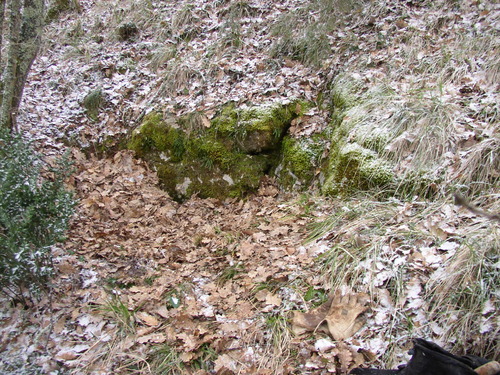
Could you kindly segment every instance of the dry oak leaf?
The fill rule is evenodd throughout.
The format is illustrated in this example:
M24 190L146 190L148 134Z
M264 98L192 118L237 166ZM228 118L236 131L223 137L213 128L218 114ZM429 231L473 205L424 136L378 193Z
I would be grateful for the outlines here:
M330 333L335 340L342 340L348 338L361 329L365 322L365 317L362 315L368 308L367 304L369 300L368 295L364 293L352 294L347 294L343 296L339 293L336 293L333 299L329 310L325 318Z
M155 317L145 312L138 312L136 315L139 319L147 325L150 326L158 326L160 323L160 321Z
M137 342L141 344L148 343L162 343L166 341L167 339L164 334L160 333L153 333L137 338Z

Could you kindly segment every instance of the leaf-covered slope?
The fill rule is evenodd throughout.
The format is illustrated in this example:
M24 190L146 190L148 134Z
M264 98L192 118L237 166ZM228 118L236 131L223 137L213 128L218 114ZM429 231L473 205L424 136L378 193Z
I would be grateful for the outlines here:
M413 197L414 189L396 199L377 189L355 198L326 200L312 195L282 196L269 180L248 201L192 199L180 205L156 188L158 177L126 151L102 160L73 151L79 169L72 182L81 202L65 249L54 249L59 272L52 296L26 311L5 303L0 328L4 351L1 356L4 372L30 366L31 372L70 371L77 373L301 373L305 374L344 373L356 365L391 367L407 362L407 346L412 336L430 339L461 355L465 351L498 359L498 225L453 204L448 187L465 192L483 209L499 212L498 69L497 4L473 1L389 1L383 2L303 1L81 1L81 13L65 13L48 25L45 45L35 63L26 88L19 124L24 133L37 141L47 154L63 148L62 142L87 146L126 133L141 122L142 115L153 109L179 116L200 109L212 118L221 104L231 101L244 105L304 98L319 105L307 113L307 121L292 123L287 138L291 155L297 143L306 143L319 133L332 136L324 147L324 158L336 151L333 142L342 136L338 151L363 148L391 163L393 174L402 180L414 178L433 193L434 200ZM290 311L308 312L325 302L330 291L366 292L372 297L363 327L351 337L338 343L322 331L299 337L291 335ZM89 93L102 92L102 100L90 117L82 105ZM303 242L312 228L315 240L304 247Z

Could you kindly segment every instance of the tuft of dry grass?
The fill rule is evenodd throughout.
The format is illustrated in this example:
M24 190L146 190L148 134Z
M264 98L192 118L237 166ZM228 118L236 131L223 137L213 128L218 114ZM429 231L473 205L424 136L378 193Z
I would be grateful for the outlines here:
M178 10L175 14L172 19L172 30L180 30L186 27L191 25L195 22L197 18L195 15L195 9L193 5L189 4Z
M177 53L176 47L171 45L165 45L154 52L150 62L150 66L152 70L157 71L161 67L171 60L176 57Z
M386 242L385 234L397 214L397 202L382 202L376 201L366 198L352 201L352 203L337 210L323 221L312 226L308 242L325 236L332 237L334 244L330 250L318 258L322 266L323 272L327 277L328 290L334 290L346 286L353 290L358 289L360 280L364 277L372 278L371 272L376 270L368 270L362 267L356 267L361 263L371 263L383 257L383 246ZM373 284L362 283L372 290Z
M110 294L110 296L104 305L97 309L115 321L121 332L125 334L135 334L136 329L135 322L135 310L131 310L121 299L119 295L115 294Z
M174 348L168 344L162 344L155 348L147 359L153 374L160 375L175 375L183 373L183 366L182 362L180 358L180 354Z
M465 154L460 162L460 166L452 176L460 187L463 187L469 194L476 195L480 192L484 192L499 186L500 180L500 139L497 135L490 138L486 139L476 144L466 151Z
M392 116L382 125L386 133L391 135L391 140L384 150L385 156L395 161L398 166L405 162L407 167L414 170L431 169L442 163L442 156L447 152L452 150L456 142L456 135L454 119L455 106L444 102L435 96L430 98L416 98L396 106L393 111Z
M292 354L291 345L293 337L289 324L287 320L285 311L281 311L280 313L269 315L264 318L266 327L262 329L267 335L263 351L261 363L261 368L272 369L275 373L279 373L288 367L287 365L293 356Z
M358 3L351 0L320 0L307 3L303 6L288 13L284 13L273 26L270 33L275 39L269 51L271 57L277 59L285 57L299 61L304 64L315 67L320 67L325 60L332 55L331 43L328 37L344 20L347 15L351 16L359 11L360 7Z
M189 93L191 81L197 78L200 78L200 74L196 70L189 66L178 61L175 61L168 67L165 76L166 78L162 85L160 89L160 93L164 95L170 96L174 96L179 94L183 95L187 95Z
M492 223L481 222L470 226L465 240L453 256L449 258L444 267L445 272L432 278L426 292L426 298L429 302L430 307L429 312L430 319L443 327L449 327L444 332L441 339L446 342L454 343L455 350L471 353L489 358L498 358L500 351L498 340L500 329L498 322L498 312L500 308L500 302L498 296L498 289L500 285L500 272L498 268L500 241L500 233L497 226Z

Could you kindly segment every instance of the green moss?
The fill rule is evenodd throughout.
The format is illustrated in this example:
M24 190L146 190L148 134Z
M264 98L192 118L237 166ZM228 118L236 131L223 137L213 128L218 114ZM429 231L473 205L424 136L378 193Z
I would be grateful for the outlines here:
M138 156L148 161L157 172L162 188L168 191L174 199L183 200L194 194L204 197L241 197L258 188L262 176L269 168L270 155L251 155L245 154L231 143L198 125L197 116L184 116L173 123L165 121L160 113L153 112L146 116L141 124L132 134L128 142L128 148L134 150Z
M338 166L348 169L350 167L358 167L363 161L370 160L376 157L376 154L372 151L367 149L356 143L348 143L341 147L340 146L338 157L339 161Z
M349 143L341 145L337 145L334 149L330 158L328 174L328 178L322 188L323 192L328 195L349 194L357 190L367 190L373 188L386 187L395 183L395 176L391 166L388 162L379 157L374 151L367 149L356 143Z
M130 139L127 145L129 149L134 150L139 157L145 158L153 152L163 152L162 158L170 160L173 162L179 162L183 157L186 151L186 138L183 132L179 129L174 128L165 122L161 113L153 112L145 116L141 125L133 131Z
M320 135L310 138L305 138L297 139L287 136L283 140L281 150L281 155L280 162L275 172L281 185L287 188L298 187L306 188L310 185L315 175L316 169L319 167L320 159L323 153L325 145L325 139Z
M388 133L382 131L375 134L373 133L361 140L363 146L372 150L376 152L380 155L384 154L386 148L390 141L390 137Z
M233 137L241 136L242 131L246 130L244 126L239 126L239 121L241 110L237 110L234 103L230 103L224 106L216 117L212 120L211 125L212 130L218 134L222 136L235 136Z
M267 161L265 157L256 155L234 155L233 167L223 172L218 165L208 168L203 165L201 161L192 163L193 168L190 173L192 183L188 189L187 194L189 196L196 193L201 197L214 197L223 199L227 197L236 197L240 198L252 191L258 189L261 179L267 167Z
M153 112L147 115L146 115L141 125L132 132L130 141L128 143L127 147L132 150L136 152L137 156L142 157L153 149L155 143L151 136L155 131L158 127L162 120L162 115L159 113Z
M379 159L366 160L360 164L359 172L359 176L360 184L363 188L367 189L373 187L385 187L394 182L395 178L394 174L391 167L388 162L387 162L382 159L378 158Z
M322 187L323 193L329 195L350 194L358 190L376 189L394 187L396 183L396 177L393 171L392 164L384 158L384 150L389 140L389 135L382 131L374 130L372 123L366 120L367 112L371 106L376 105L377 101L363 91L360 83L348 77L340 77L333 82L330 92L330 108L332 115L332 120L330 124L331 134L331 143L328 167L326 171L326 179Z
M232 189L231 196L236 197L240 197L244 196L246 192L257 190L260 184L260 181L270 166L270 159L265 155L244 155L239 161L237 167L232 174L235 182L235 187Z
M186 151L185 141L185 137L184 136L179 130L175 130L170 132L170 140L172 147L171 151L173 156L172 161L175 162L181 161Z
M131 133L127 146L156 170L162 187L173 197L178 200L183 200L194 194L203 197L214 197L222 199L228 197L242 197L258 188L262 177L277 164L283 136L292 120L308 108L306 103L296 102L283 106L275 105L244 109L238 109L232 104L224 106L208 127L204 114L194 113L173 119L165 118L161 113L153 112L147 115L139 127ZM302 180L310 181L315 170L310 168L311 160L316 160L318 154L322 154L322 148L314 148L312 143L303 149L289 145L287 155L287 167L299 175Z
M169 163L160 163L156 165L156 170L158 178L159 179L161 188L168 192L175 200L180 197L176 194L175 194L178 176L178 171L175 164Z
M237 109L233 102L223 107L219 114L212 120L210 131L216 136L225 140L225 142L246 153L256 153L272 151L278 148L280 143L281 139L290 125L293 119L302 114L308 104L304 102L296 101L287 105L277 105L254 107L246 109Z
M228 170L237 162L241 155L232 151L223 143L215 139L209 135L204 137L198 137L190 139L187 150L188 154L188 158L195 159L201 162L202 165L210 169L216 166L220 167L223 170Z
M306 148L299 142L297 140L290 137L286 137L283 142L282 148L282 152L283 158L292 168L295 173L300 176L304 176L310 174L311 168L314 164L314 160L312 158L316 155Z
M229 197L244 197L248 192L257 190L260 183L260 179L263 175L268 164L265 157L254 155L244 155L231 171L223 172L218 166L206 167L202 161L188 159L184 162L175 164L166 162L161 164L157 167L157 172L163 188L176 200L181 201L195 194L202 198L211 197L222 199Z
M440 191L439 185L444 181L443 170L440 166L442 145L447 144L452 130L452 107L445 106L441 101L419 97L422 93L418 92L402 101L394 101L398 94L384 83L365 89L355 80L343 76L333 81L330 92L330 108L332 119L330 126L332 136L328 168L322 190L328 194L341 194L373 188L405 197L417 195L430 197ZM398 171L398 175L392 171Z

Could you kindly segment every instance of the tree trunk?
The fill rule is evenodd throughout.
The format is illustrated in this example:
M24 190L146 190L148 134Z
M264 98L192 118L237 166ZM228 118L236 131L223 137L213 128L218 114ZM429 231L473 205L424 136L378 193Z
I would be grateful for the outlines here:
M0 75L2 71L3 73L4 67L4 62L2 58L3 35L4 29L4 22L5 14L6 0L0 0ZM3 79L0 79L0 107L1 107L3 92Z
M1 99L0 114L0 126L11 129L15 128L15 122L25 83L32 64L39 50L44 22L44 8L45 4L44 0L24 0L22 8L19 0L11 0L9 47L3 77L4 86Z
M6 0L0 0L0 47L2 46L3 38L3 30L4 22L5 10L5 6ZM4 70L2 68L3 64L2 62L1 47L0 50L0 71Z
M3 85L2 102L0 108L0 127L5 127L12 129L13 125L12 110L13 98L15 94L16 78L17 64L19 53L19 43L21 24L21 5L20 0L11 0L9 16L9 44L7 54L7 59L3 74Z
M27 77L31 67L37 55L40 48L42 32L44 25L44 0L24 0L23 18L21 32L21 36L19 52L19 61L17 65L15 89L12 106L13 107L14 119L17 115Z

